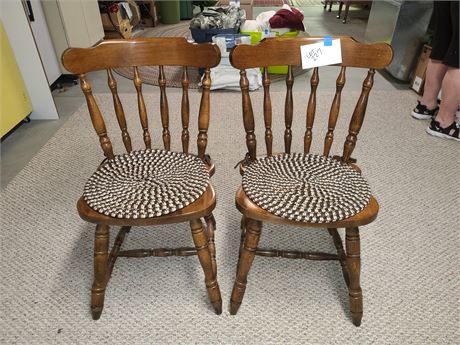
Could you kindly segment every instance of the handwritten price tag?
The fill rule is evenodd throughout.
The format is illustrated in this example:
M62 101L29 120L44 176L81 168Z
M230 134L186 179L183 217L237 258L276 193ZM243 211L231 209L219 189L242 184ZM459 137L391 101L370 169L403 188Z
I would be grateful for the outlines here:
M328 65L338 64L342 62L341 48L340 39L333 39L331 45L329 41L327 46L324 42L306 45L299 47L301 48L302 68L304 69Z

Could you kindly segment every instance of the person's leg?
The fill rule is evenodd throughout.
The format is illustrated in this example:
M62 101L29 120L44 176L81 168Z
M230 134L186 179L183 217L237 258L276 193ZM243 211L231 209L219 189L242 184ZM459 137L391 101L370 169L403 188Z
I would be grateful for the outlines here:
M448 66L444 64L439 60L430 59L427 66L425 83L423 96L420 101L421 104L425 106L429 109L435 109L437 106L437 97L441 88L442 82L443 84L443 79L447 71Z
M439 111L436 116L435 120L439 122L440 126L444 128L447 127L455 121L456 117L456 111L460 103L460 69L456 68L449 67L442 82L442 100Z
M450 15L450 3L446 1L434 1L433 10L434 30L432 42L432 49L429 62L427 68L423 96L411 113L411 116L417 119L432 119L436 114L438 110L437 103L437 97L442 84L443 78L447 70L446 64L443 64L445 55L451 41L452 33L452 25Z
M456 117L456 111L460 102L460 90L459 47L459 6L458 1L449 2L452 27L451 36L451 40L442 62L448 67L442 83L442 100L440 109L435 119L432 120L430 125L427 129L427 133L439 137L460 141L460 124L455 121Z

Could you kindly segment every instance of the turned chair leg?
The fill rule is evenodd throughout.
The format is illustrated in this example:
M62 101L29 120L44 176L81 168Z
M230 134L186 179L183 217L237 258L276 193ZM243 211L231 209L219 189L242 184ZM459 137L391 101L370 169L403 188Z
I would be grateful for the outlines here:
M240 225L241 234L240 237L240 243L238 257L238 263L237 268L239 265L241 254L243 247L246 231L246 218L243 214Z
M247 284L247 277L253 261L254 259L255 253L260 237L262 226L262 222L247 218L245 218L246 232L244 237L244 241L239 258L236 277L231 297L230 306L230 314L235 316L242 302Z
M193 240L196 248L200 263L203 269L205 277L205 282L208 293L209 298L217 315L222 313L222 302L220 290L217 280L216 276L213 271L211 255L209 250L208 239L205 233L204 234L202 223L200 219L196 219L191 221L190 222Z
M362 291L360 285L360 243L359 230L356 226L355 228L346 228L346 252L347 258L346 258L350 280L348 289L349 291L349 298L350 308L353 324L356 326L360 326L363 313L363 304Z
M94 279L91 291L91 310L93 319L96 320L100 318L103 309L104 303L105 291L108 280L108 260L109 256L108 252L109 242L109 226L107 225L98 224L96 228L94 248Z
M215 245L214 234L214 233L216 229L216 222L214 217L212 213L211 214L205 217L205 218L207 229L208 242L209 250L211 257L212 270L215 277L217 277L216 251Z

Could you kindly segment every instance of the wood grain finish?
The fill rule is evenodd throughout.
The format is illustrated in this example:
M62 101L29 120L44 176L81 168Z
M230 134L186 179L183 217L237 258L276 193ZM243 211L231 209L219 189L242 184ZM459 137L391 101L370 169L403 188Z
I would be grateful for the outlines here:
M292 259L304 259L320 261L321 260L339 260L338 255L334 254L327 253L321 252L308 252L288 250L264 249L258 248L255 253L255 255L267 257L278 257Z
M112 94L114 109L126 151L132 151L132 140L128 130L124 111L117 89L117 83L110 69L118 67L131 67L134 71L133 83L135 88L142 132L145 148L152 148L147 109L142 91L142 82L139 67L149 65L159 65L160 111L163 132L162 137L165 149L169 150L171 146L168 99L166 94L167 84L163 66L183 66L182 85L181 115L182 124L181 139L183 151L189 155L189 129L190 103L188 95L189 82L187 72L187 66L206 68L198 120L198 130L197 147L198 155L206 165L211 177L215 169L212 159L206 152L208 130L210 118L210 67L215 67L220 61L220 51L215 44L196 44L187 42L185 38L147 38L145 39L104 41L93 48L70 48L63 55L63 63L68 70L79 75L93 126L97 134L105 156L105 161L115 158L111 142L107 134L106 125L92 92L90 83L86 79L85 73L97 70L107 70L108 85ZM216 195L210 182L205 192L193 203L175 212L159 217L136 219L113 218L99 213L88 206L82 196L77 203L78 213L82 219L97 224L94 254L94 281L91 294L91 308L94 319L100 318L103 309L106 286L118 257L139 257L154 256L158 257L198 255L202 267L204 271L206 285L211 303L216 313L220 314L222 310L220 291L216 275L217 270L214 237L216 225L212 212L216 204ZM122 245L132 226L146 226L177 223L186 222L191 224L195 248L189 247L121 250ZM112 225L121 227L109 255L109 229ZM207 225L207 235L203 231L200 218L205 218Z
M349 129L349 133L344 144L344 147L342 157L343 162L348 162L355 147L357 139L357 136L360 130L363 123L368 101L369 93L373 85L373 77L376 70L370 69L366 78L363 83L362 91L359 98L355 108L350 122Z
M79 74L110 68L140 66L185 66L209 68L217 66L220 61L220 49L214 44L200 44L188 42L186 38L182 37L164 37L162 38L142 38L110 40L103 41L93 48L70 48L65 51L62 56L63 66L72 73Z
M151 139L148 126L148 120L146 108L145 103L142 92L142 81L139 74L138 67L134 67L134 79L133 79L137 94L139 116L143 132L143 138L145 145L146 150L151 148Z
M115 78L114 78L111 70L107 69L108 80L108 84L112 94L114 106L114 108L119 126L122 133L122 139L127 152L132 152L132 145L130 136L128 132L127 127L125 116L122 104L118 95L117 88L117 84Z
M348 288L349 290L349 301L353 324L356 326L360 326L363 313L362 291L360 285L360 243L359 230L356 226L352 228L346 228L346 243L347 259L346 259L349 272L350 280Z
M316 111L316 93L317 87L319 83L319 76L318 67L314 68L310 82L311 88L307 109L306 122L306 131L304 137L304 153L309 153L312 140L312 129L314 122Z
M233 287L230 304L230 314L235 316L242 302L246 288L248 274L255 256L257 246L260 238L262 227L262 222L247 218L246 219L246 232L242 249L240 255L235 282Z
M182 144L182 148L184 153L189 153L189 126L190 106L188 92L189 87L189 83L188 70L186 66L183 69L182 79L181 83L183 92L182 93L181 109L182 133L181 138Z
M157 257L180 256L190 256L197 255L197 252L195 248L187 247L182 247L178 248L168 248L146 249L135 249L118 252L118 256L123 257L146 257L153 256Z
M240 70L244 69L268 66L289 65L301 65L300 46L316 43L320 43L324 41L324 37L312 37L278 38L268 38L256 45L240 45L234 48L230 55L230 60L233 66ZM341 39L342 61L341 66L380 69L386 67L392 60L393 52L390 46L385 43L367 44L359 43L350 37L344 36L334 36L333 39Z
M267 67L264 67L263 72L263 78L264 98L263 109L264 113L265 135L266 148L267 152L267 156L272 156L272 148L273 138L271 126L272 126L272 108L270 94L270 83L271 83Z
M341 238L336 228L328 228L329 234L332 236L334 244L335 245L338 256L342 269L342 271L346 285L349 286L349 276L348 267L346 261L346 256Z
M93 95L90 83L87 80L85 74L79 75L81 88L85 96L92 123L95 130L99 138L100 145L104 153L105 157L109 159L113 159L114 155L112 145L110 140L107 134L105 123L99 108Z
M323 156L329 156L331 147L333 142L335 128L340 110L341 98L341 93L346 81L345 72L347 67L342 66L338 77L336 83L336 91L331 107L329 115L328 127L328 131L325 138Z
M208 239L203 230L202 223L200 219L196 219L190 221L191 230L194 243L198 254L199 260L204 272L205 278L205 282L211 304L212 304L216 314L222 314L222 302L219 285L217 281L216 276L213 271L212 262L211 256L208 247Z
M291 152L292 135L292 128L291 130L292 125L293 115L293 101L292 90L294 79L292 69L292 65L288 65L288 72L286 78L286 86L285 111L285 131L284 136L285 150L286 154Z
M245 70L240 70L240 86L242 94L243 120L244 126L246 133L246 144L248 149L249 159L254 161L256 158L256 137L254 132L255 126L254 121L254 117L252 105L249 93L249 82Z
M108 269L108 279L110 279L113 269L122 245L126 236L129 232L131 228L131 226L125 226L121 227L117 235L113 246L109 256Z
M209 250L211 257L211 261L212 269L214 276L217 276L216 250L215 245L214 236L215 238L216 223L215 219L213 215L214 214L211 214L205 217L207 232Z
M278 257L293 259L326 260L339 260L345 282L349 290L350 306L353 322L356 326L360 326L362 315L362 296L359 279L360 268L358 227L370 223L377 217L379 206L375 198L371 196L369 203L364 209L351 217L331 223L314 223L300 222L277 216L259 207L247 197L242 187L237 190L235 201L237 209L242 213L240 250L237 266L237 272L230 303L230 314L236 314L243 299L247 282L247 277L255 256ZM240 70L240 84L242 93L243 119L248 150L245 159L240 162L240 172L244 174L245 169L256 157L256 142L253 110L249 93L245 69L268 66L289 65L286 80L285 120L284 140L286 153L291 153L293 113L294 115L292 86L293 82L292 66L300 64L300 46L314 43L323 42L324 37L302 37L289 39L268 38L257 45L238 45L231 51L230 58L232 65ZM364 82L362 90L349 124L349 132L344 144L343 156L332 156L348 165L358 172L362 171L351 156L364 119L369 93L372 87L375 69L385 67L391 62L393 54L391 47L385 43L368 45L359 43L349 37L333 37L341 39L342 60L340 72L336 81L336 92L330 108L328 123L328 130L324 138L323 154L329 157L334 137L334 133L339 115L342 92L346 79L345 74L347 68L354 67L370 69ZM332 238L337 254L291 250L257 248L263 222L267 222L306 228L310 227L327 229ZM319 82L319 69L314 67L310 82L311 89L306 112L306 128L304 138L304 152L309 153L312 145L313 129L316 113L316 93ZM264 107L265 141L268 155L273 155L271 126L272 116L272 106L269 91L269 75L264 71L263 83L264 87ZM337 228L346 228L346 252L344 248Z
M165 150L170 150L170 143L169 120L169 108L168 101L166 93L166 80L164 72L164 67L159 65L159 79L158 79L160 90L160 107L161 119L163 130L162 137Z
M198 155L201 159L205 159L205 154L207 143L207 132L209 124L210 108L210 85L211 87L210 68L206 68L204 74L202 82L202 94L198 118L198 129L199 131L197 140L198 150Z
M104 305L105 291L108 280L108 260L109 256L108 252L109 242L109 227L106 225L102 225L98 224L96 228L94 247L94 279L91 291L91 310L93 319L96 320L100 318Z

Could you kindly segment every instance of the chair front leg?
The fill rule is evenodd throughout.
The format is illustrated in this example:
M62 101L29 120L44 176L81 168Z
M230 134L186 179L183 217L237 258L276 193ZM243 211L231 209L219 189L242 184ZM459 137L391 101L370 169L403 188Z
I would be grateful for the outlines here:
M98 224L96 228L94 248L94 279L91 291L91 310L93 319L96 320L100 318L103 309L104 303L105 291L108 280L108 260L109 256L108 252L109 244L109 225Z
M350 308L353 324L356 326L360 326L363 313L363 304L362 291L360 285L360 243L359 230L356 226L355 228L346 228L346 258L349 274L350 281L348 289L349 289L349 298Z
M213 273L216 278L217 276L216 252L215 244L214 235L214 233L216 229L216 222L214 217L212 213L211 214L205 217L206 224L207 228L207 233L209 250L211 257L211 261Z
M209 249L208 243L208 239L205 233L204 234L202 223L200 219L196 219L191 221L190 222L193 240L196 248L200 263L203 269L205 277L205 282L208 293L209 298L217 315L222 313L222 302L220 290L216 277L213 271L211 255Z
M247 218L244 219L244 224L246 228L246 232L244 238L244 242L242 248L240 248L241 252L239 256L236 278L231 296L230 307L230 314L235 316L242 302L247 284L247 277L253 261L254 259L255 253L260 237L262 226L262 222Z

